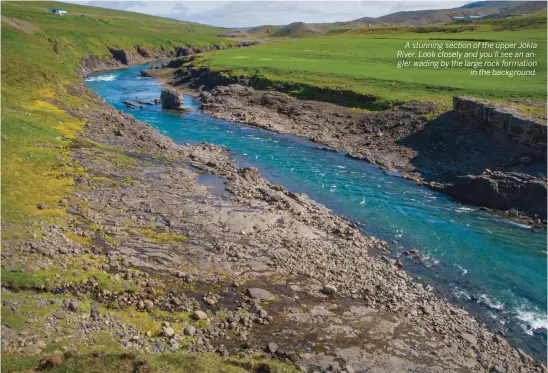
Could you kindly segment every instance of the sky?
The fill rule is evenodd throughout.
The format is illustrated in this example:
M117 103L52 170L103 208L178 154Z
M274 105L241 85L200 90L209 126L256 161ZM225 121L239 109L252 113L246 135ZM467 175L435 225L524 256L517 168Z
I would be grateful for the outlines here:
M234 28L264 25L283 25L295 22L317 23L354 20L363 17L375 17L401 11L428 9L444 9L458 7L473 1L464 1L445 0L433 1L353 1L336 0L328 1L281 1L255 0L253 1L69 1L74 3L131 11L217 26Z

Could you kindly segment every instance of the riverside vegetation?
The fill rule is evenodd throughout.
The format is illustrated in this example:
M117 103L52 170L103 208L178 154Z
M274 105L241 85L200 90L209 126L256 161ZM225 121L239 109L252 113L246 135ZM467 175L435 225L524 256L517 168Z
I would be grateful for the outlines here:
M362 235L356 226L311 200L269 183L254 169L236 167L225 149L210 145L178 146L149 126L113 109L84 87L78 71L120 66L120 60L110 60L116 50L130 51L136 62L176 55L177 46L203 48L236 44L217 37L221 29L130 13L64 4L70 15L62 18L49 15L47 9L61 6L57 3L2 3L2 8L2 370L14 371L231 372L290 372L299 369L352 372L369 366L379 370L480 371L542 371L541 364L522 351L511 347L503 337L487 330L466 313L434 295L431 288L413 281L392 258L372 254L386 251L387 243ZM214 195L197 182L193 170L225 177L230 199ZM377 336L373 345L364 347L360 342L372 332ZM304 346L287 343L293 339L308 341Z
M504 101L510 99L545 101L546 97L546 42L546 14L536 14L519 20L513 19L501 20L478 24L450 25L434 25L426 27L376 26L357 31L353 30L331 36L278 39L273 37L268 39L277 41L246 50L234 50L202 54L196 61L196 65L233 76L248 75L255 88L273 88L286 87L286 91L297 97L311 99L327 99L328 95L350 91L370 98L365 108L379 107L383 109L412 100L443 100L447 102L453 95L469 95ZM512 43L515 47L507 50L514 52L522 41L537 42L538 48L533 51L539 54L537 76L522 77L515 79L504 77L492 77L478 78L469 74L469 68L434 69L430 68L397 68L397 52L403 50L407 42L431 43L435 41L444 43L484 41Z

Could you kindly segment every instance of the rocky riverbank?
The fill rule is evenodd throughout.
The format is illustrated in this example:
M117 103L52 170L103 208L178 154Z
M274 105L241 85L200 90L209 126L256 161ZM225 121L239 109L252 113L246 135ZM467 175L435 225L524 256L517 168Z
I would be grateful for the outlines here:
M201 97L204 112L215 117L279 132L303 136L337 151L345 152L351 157L378 164L387 170L396 171L402 176L451 195L462 201L504 211L505 215L522 220L531 225L546 225L546 157L542 146L527 146L501 136L493 136L487 126L477 119L472 119L456 111L448 111L437 102L413 102L378 112L366 112L323 102L296 100L280 92L256 90L249 86L249 78L230 79L203 69L181 67L173 71L169 84L191 88L209 87L211 91L204 91Z
M73 142L67 164L78 164L82 171L75 175L75 193L52 207L37 201L36 210L61 209L68 214L63 224L45 224L26 242L3 241L2 261L5 317L22 316L22 327L15 330L2 325L2 351L39 354L43 351L70 351L70 345L96 344L99 337L107 335L129 351L167 352L183 349L229 355L274 357L307 371L355 372L360 371L391 372L428 371L542 372L542 366L520 350L513 349L500 333L489 331L468 314L435 295L430 288L407 276L401 263L387 257L387 243L364 235L354 224L339 217L306 196L294 194L265 180L255 168L237 168L225 149L211 145L179 146L146 124L113 109L82 85L73 85L70 94L86 97L90 108L77 108L61 102L51 102L87 124L79 140ZM424 107L410 105L387 114L396 121L414 116L419 126ZM354 113L333 107L330 121L337 122ZM286 96L263 93L270 105L278 105ZM225 186L219 190L202 184L208 178ZM214 96L201 95L206 103ZM29 304L45 310L37 313ZM281 107L292 107L289 99Z
M81 75L86 75L96 71L109 70L126 67L130 65L137 65L159 60L168 60L190 56L209 51L252 46L260 43L256 41L239 41L241 42L224 45L217 45L217 44L202 46L196 46L190 45L182 46L174 45L171 49L163 47L157 48L153 48L149 46L143 46L135 45L133 50L125 49L121 49L114 47L108 48L112 56L101 56L91 55L84 59L80 62L79 71Z

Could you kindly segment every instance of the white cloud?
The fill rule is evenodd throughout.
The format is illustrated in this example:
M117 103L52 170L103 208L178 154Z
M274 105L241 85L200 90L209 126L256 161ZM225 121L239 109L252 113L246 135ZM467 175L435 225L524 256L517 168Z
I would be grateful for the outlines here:
M470 1L442 1L281 1L255 0L252 1L149 1L73 1L78 3L115 9L119 9L167 17L217 26L228 27L237 27L254 26L268 24L280 25L298 21L319 23L324 22L347 21L363 17L376 17L400 11L431 9L444 9L462 6Z

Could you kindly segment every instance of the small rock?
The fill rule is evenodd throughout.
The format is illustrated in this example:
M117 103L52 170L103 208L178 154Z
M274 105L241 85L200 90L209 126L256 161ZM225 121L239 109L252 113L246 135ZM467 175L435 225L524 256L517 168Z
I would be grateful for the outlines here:
M190 336L194 336L196 332L196 328L193 326L186 326L183 331L185 335Z
M200 320L207 319L208 317L206 313L200 310L195 310L193 314L193 316L196 320Z
M154 307L154 303L150 300L145 300L144 303L144 307L147 311L148 312L152 312L152 311Z
M424 306L421 308L423 313L427 315L432 315L433 313L432 309L428 306Z
M49 370L58 367L62 364L64 359L63 356L57 355L50 358L44 359L40 361L40 365L39 370Z
M245 341L247 340L247 336L243 332L239 332L236 336L237 339L241 341Z
M58 249L59 253L64 254L68 254L70 252L68 248L66 247L62 247Z
M279 349L278 348L277 344L273 342L269 342L266 347L266 351L272 354L277 353L275 352Z
M78 312L80 309L78 303L74 302L76 301L72 301L68 304L67 308L71 311L74 312Z
M321 290L322 293L327 294L333 294L337 293L337 288L333 285L328 284L328 285L323 286L323 287Z
M170 338L174 336L175 334L175 332L173 328L169 327L165 327L163 328L163 332L162 334L166 337Z
M294 352L288 352L290 353L286 354L287 358L293 363L297 363L299 360L299 356Z
M464 332L460 334L460 336L461 338L466 341L473 346L475 346L477 345L477 341L476 337L469 333Z
M275 296L271 293L266 290L258 288L250 288L248 289L247 290L247 294L252 298L260 300L271 301L275 300Z
M101 317L100 310L95 307L93 307L90 314L92 319L95 320L99 320Z
M59 310L54 313L54 317L58 319L63 319L67 316L66 312L62 310Z

